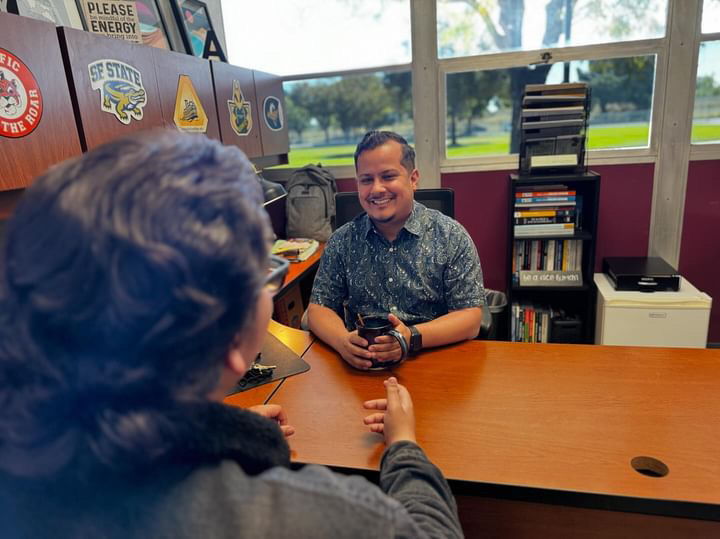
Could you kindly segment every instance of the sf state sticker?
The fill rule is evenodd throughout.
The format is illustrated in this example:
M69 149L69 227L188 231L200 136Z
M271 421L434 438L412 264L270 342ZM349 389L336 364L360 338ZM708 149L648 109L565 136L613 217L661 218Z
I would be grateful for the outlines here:
M28 135L39 125L43 110L43 103L38 84L29 68L15 55L0 47L0 135L5 137L16 138Z
M133 119L140 122L143 118L143 108L146 103L146 92L143 85L141 73L131 65L113 59L102 59L88 65L92 90L100 90L101 110L113 115L121 122L126 125Z

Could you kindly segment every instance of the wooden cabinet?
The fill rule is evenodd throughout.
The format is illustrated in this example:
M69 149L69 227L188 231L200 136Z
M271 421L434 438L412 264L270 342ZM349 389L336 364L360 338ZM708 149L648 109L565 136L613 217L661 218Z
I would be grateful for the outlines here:
M203 133L211 138L220 140L220 131L210 67L210 61L180 53L152 48L163 120L165 125L175 128L181 128L186 131ZM204 130L201 124L205 124Z
M263 155L280 155L289 153L289 136L285 113L284 97L281 78L258 70L254 71L255 88L263 150Z
M215 97L219 120L221 139L224 144L235 145L241 149L250 158L262 157L263 153L260 126L261 119L257 104L253 72L252 70L216 61L211 61L212 73L215 90Z
M508 300L509 340L531 342L563 342L594 343L594 292L593 277L599 198L600 176L592 171L584 174L541 176L523 176L511 175L509 179L509 220L508 263L509 279Z
M162 127L202 132L227 144L237 145L260 167L288 162L289 141L281 79L274 75L88 33L6 13L0 13L0 190L9 192L0 196L0 217L8 216L18 197L11 192L21 190L52 165L111 140L144 129Z
M164 125L153 57L153 48L116 39L99 36L79 30L64 27L59 29L61 39L66 50L68 79L78 107L81 138L85 150L91 149L111 140L136 131Z
M64 70L58 36L54 25L36 20L0 12L0 191L24 188L30 184L35 176L45 171L50 165L81 153L81 148ZM0 214L4 213L0 202Z

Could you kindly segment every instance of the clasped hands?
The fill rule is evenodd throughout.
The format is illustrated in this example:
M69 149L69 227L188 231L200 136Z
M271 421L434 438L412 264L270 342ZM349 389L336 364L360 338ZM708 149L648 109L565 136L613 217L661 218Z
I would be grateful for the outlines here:
M375 412L365 417L364 422L372 432L383 434L385 444L388 446L397 441L405 440L415 442L415 424L413 404L409 393L405 387L398 383L396 377L389 377L384 382L386 398L370 400L363 403L364 408ZM269 405L260 405L249 407L252 411L277 422L286 438L294 434L295 430L288 422L286 413L279 405L271 404Z
M338 351L345 361L354 367L365 371L373 365L371 360L382 362L393 362L401 359L403 354L400 345L395 337L388 335L383 335L375 338L375 343L368 347L368 342L363 338L359 336L357 329L344 335ZM405 339L406 343L410 342L411 333L408 327L398 318L392 314L388 314L388 320L393 326Z

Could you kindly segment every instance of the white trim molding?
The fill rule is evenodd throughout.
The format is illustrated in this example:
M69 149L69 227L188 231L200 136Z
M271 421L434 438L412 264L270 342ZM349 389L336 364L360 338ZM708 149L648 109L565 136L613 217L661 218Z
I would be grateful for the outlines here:
M664 81L663 119L656 133L658 154L654 177L652 205L648 251L649 256L659 256L676 268L679 262L690 151L690 144L698 53L700 22L702 0L670 0L668 12L668 53ZM682 10L684 17L676 16Z

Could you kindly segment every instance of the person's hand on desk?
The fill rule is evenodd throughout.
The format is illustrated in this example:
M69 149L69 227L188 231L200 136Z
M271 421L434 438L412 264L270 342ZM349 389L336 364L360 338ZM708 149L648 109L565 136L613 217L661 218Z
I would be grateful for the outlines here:
M386 398L370 400L364 403L364 408L371 410L382 410L365 417L363 422L374 432L383 434L386 446L390 446L395 442L404 440L416 443L414 409L411 397L407 389L398 383L396 377L391 377L384 381L386 392Z
M373 359L380 362L394 362L403 359L403 354L402 349L398 341L395 337L388 335L382 335L375 338L375 344L371 345L368 349L372 354ZM399 332L405 339L405 343L410 343L411 332L396 316L390 313L387 317L389 321L393 326L393 329Z
M286 412L282 409L280 405L274 404L270 404L268 405L259 405L251 406L249 410L269 419L275 420L286 438L294 434L296 430L290 424L289 426Z
M340 338L340 344L336 349L343 359L352 366L358 369L366 370L373 365L369 358L373 358L373 353L367 349L368 342L358 335L357 330L350 332Z

